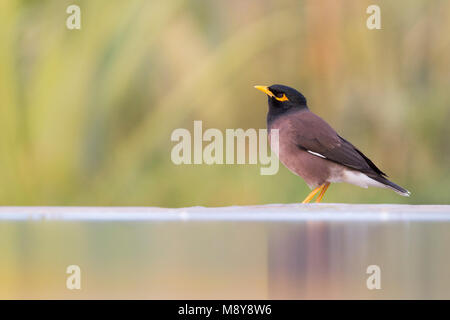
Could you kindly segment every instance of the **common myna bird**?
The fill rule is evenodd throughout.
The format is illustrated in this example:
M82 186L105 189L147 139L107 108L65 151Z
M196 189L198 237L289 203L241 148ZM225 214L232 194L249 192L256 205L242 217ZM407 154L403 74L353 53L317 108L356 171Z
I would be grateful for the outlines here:
M409 196L411 192L386 179L387 175L380 170L374 163L352 144L337 134L335 130L321 118L310 111L307 105L307 100L301 93L294 89L283 85L274 85L270 86L255 86L255 88L267 94L269 109L267 116L267 125L269 132L273 129L279 129L279 159L290 171L304 179L312 191L302 203L308 203L319 192L316 202L321 201L330 183L346 182L365 188L371 186L391 189L403 196Z

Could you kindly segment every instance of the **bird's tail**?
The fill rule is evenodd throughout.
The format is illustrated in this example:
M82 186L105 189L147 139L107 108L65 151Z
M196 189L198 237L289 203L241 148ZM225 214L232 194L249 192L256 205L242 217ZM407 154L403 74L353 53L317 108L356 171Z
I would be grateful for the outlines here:
M391 189L397 193L403 196L409 197L411 193L409 191L394 183L382 176L378 175L374 176L371 176L371 178L383 184L387 187Z

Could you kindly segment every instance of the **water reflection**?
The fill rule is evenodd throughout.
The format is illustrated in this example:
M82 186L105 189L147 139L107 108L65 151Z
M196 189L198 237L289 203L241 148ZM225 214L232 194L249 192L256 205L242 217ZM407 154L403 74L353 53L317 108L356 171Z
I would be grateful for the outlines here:
M367 219L297 219L289 220L287 213L281 220L251 219L241 221L221 219L204 219L207 214L203 212L202 219L159 221L72 221L50 220L22 221L0 220L0 298L88 298L211 299L218 298L253 299L368 298L372 299L399 298L450 298L450 259L449 255L450 225L449 220L403 219L385 220ZM80 265L82 272L82 290L78 292L66 289L66 267L73 264ZM368 290L366 285L368 265L378 265L381 269L381 290Z
M289 299L293 298L306 299L341 299L345 298L364 299L380 299L403 298L407 299L450 298L450 259L449 254L450 226L449 222L388 222L353 222L306 222L304 223L271 225L269 233L269 297L279 299ZM367 290L366 281L370 274L366 274L368 265L378 265L381 270L381 290Z

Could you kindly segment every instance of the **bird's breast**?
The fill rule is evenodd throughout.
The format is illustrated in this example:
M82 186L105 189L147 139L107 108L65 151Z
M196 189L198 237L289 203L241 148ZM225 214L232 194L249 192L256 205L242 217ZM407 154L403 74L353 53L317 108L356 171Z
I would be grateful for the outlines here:
M310 188L314 188L328 181L335 164L318 156L311 154L300 148L293 142L292 136L292 132L288 130L288 127L282 127L272 126L268 136L272 150L278 150L278 156L280 161L293 173L303 178ZM273 129L278 129L278 142L276 139L272 139ZM278 145L274 145L276 142Z

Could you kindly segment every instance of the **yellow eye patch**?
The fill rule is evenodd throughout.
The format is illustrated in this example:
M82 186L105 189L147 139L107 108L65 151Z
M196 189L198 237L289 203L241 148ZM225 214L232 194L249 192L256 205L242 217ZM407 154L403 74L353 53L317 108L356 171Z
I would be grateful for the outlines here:
M288 101L288 99L284 93L283 94L281 97L277 97L275 94L270 91L269 87L265 86L253 86L257 89L267 94L267 95L276 99L279 101Z
M272 96L279 101L288 101L288 99L284 93L283 93L282 97Z

